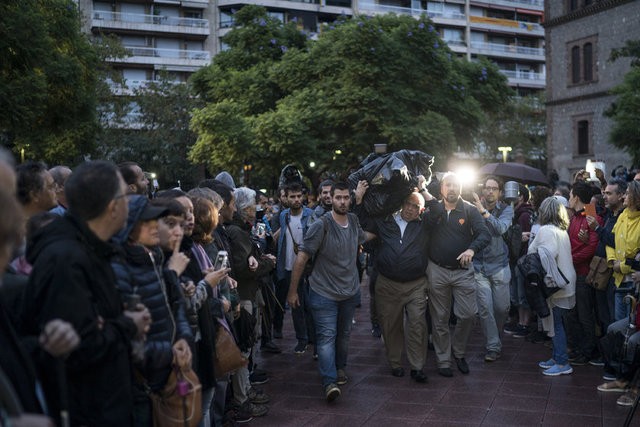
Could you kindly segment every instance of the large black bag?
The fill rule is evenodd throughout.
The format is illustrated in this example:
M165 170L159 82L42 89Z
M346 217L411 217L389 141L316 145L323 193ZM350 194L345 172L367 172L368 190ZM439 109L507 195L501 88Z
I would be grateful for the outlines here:
M371 217L385 216L398 210L404 200L418 184L417 176L422 175L429 181L432 175L431 168L433 161L433 156L417 150L401 150L396 152L381 155L371 154L360 164L361 168L349 176L348 181L349 185L352 190L356 188L359 181L366 180L369 184L369 188L365 194L363 201L363 207L366 214Z

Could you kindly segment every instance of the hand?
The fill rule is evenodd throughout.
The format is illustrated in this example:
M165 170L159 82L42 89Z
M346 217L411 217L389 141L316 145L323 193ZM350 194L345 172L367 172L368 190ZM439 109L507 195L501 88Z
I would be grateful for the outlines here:
M602 169L596 168L595 169L595 175L598 180L602 182L606 180L605 177L604 171Z
M476 253L471 249L467 249L467 250L460 254L457 258L457 259L462 267L467 267L472 261L473 257Z
M522 242L528 242L530 238L531 234L530 232L523 232L522 235Z
M218 270L214 270L210 269L204 272L206 273L204 279L207 284L213 288L219 285L221 280L227 276L230 270L229 268L222 268Z
M472 194L474 199L474 202L473 202L478 211L478 212L482 214L485 210L485 208L482 204L482 202L480 198L477 193L473 192Z
M621 270L620 265L621 265L620 261L614 261L613 266L612 268L614 272L621 273Z
M254 256L250 256L248 259L248 266L251 272L252 271L256 271L259 265L258 262Z
M426 188L426 178L421 174L417 176L418 180L418 189L420 190L424 188L425 190Z
M173 354L173 364L177 366L182 369L187 370L191 368L192 356L191 350L188 344L185 339L180 339L172 346Z
M59 319L49 321L45 326L44 329L39 338L39 341L42 348L54 357L59 357L67 354L74 350L80 344L80 338L73 326L69 323Z
M193 297L194 294L195 296L196 288L196 287L193 281L189 281L186 283L181 283L182 288L185 296L189 298Z
M138 332L138 336L143 336L149 331L150 325L152 321L150 313L148 309L142 304L138 304L135 311L125 310L124 315L128 317L133 321L137 328Z
M270 254L264 254L262 258L269 261L270 262L274 265L276 264L276 258L274 255Z
M636 283L640 282L640 271L634 271L631 275L631 277L634 283Z
M592 231L596 231L595 230L599 224L598 223L594 216L587 215L586 218L589 227Z
M589 242L589 231L585 229L580 229L579 234L578 232L578 237L580 240L582 242L586 244L590 243Z
M287 301L289 305L292 309L300 306L299 298L298 297L297 290L294 292L288 292L287 299Z
M237 287L237 281L231 277L229 275L227 278L227 283L230 289L236 289Z
M226 313L230 311L231 305L230 301L229 301L226 299L221 299L222 309L223 307L223 312Z
M369 183L365 180L360 180L357 185L355 192L355 197L356 203L357 205L361 204L364 196L369 187Z
M185 270L190 261L189 257L183 253L179 251L180 243L178 242L175 246L172 254L167 263L168 269L173 270L179 276L184 273Z

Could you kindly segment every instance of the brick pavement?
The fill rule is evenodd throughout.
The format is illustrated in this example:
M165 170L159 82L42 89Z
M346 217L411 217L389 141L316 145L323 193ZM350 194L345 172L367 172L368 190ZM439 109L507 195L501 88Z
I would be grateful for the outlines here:
M482 330L476 325L469 344L467 360L471 371L469 375L463 375L453 367L454 378L445 378L437 375L434 352L428 351L426 371L428 378L428 384L417 384L408 376L409 366L405 364L406 376L401 378L392 377L386 363L382 341L371 336L369 319L367 286L362 286L363 299L361 308L356 311L356 322L352 332L347 371L349 383L341 387L342 397L329 405L324 399L317 367L310 351L298 356L293 353L295 342L290 313L286 313L284 339L275 341L283 350L283 354L260 354L257 364L271 375L270 381L261 387L271 396L270 411L266 417L252 420L252 426L348 426L520 426L597 427L622 426L628 410L615 404L619 393L600 393L595 387L602 382L602 369L588 365L575 367L573 375L550 378L542 376L536 362L550 358L550 349L541 344L534 344L507 335L503 340L502 358L492 363L485 363ZM632 425L640 427L640 414L636 414Z

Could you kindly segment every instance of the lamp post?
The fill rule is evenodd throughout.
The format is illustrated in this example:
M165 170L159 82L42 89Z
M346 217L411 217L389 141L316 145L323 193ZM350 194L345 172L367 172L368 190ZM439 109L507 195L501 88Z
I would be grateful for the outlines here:
M508 153L511 151L512 151L512 147L506 146L501 146L503 147L498 147L498 150L502 152L503 158L503 162L507 162Z

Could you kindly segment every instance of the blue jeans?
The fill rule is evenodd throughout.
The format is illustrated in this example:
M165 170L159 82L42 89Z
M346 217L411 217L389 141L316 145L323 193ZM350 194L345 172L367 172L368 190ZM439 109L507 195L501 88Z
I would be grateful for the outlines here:
M337 381L337 369L342 369L346 366L350 333L355 309L360 300L360 291L346 300L336 301L322 296L310 289L309 294L309 301L315 324L316 339L318 358L318 366L324 387Z
M568 363L567 344L567 339L563 323L563 317L568 310L558 307L553 307L554 327L554 336L552 337L553 351L553 358L556 364L561 365L565 365Z
M629 316L630 310L630 305L624 303L624 296L633 294L634 289L633 282L622 282L619 287L615 290L614 305L614 320L617 321Z
M485 335L486 339L486 351L492 351L501 352L501 343L500 336L506 319L508 315L510 299L509 290L509 286L511 279L511 271L508 265L490 276L481 271L475 273L476 285L476 293L478 308L478 312Z

